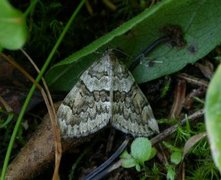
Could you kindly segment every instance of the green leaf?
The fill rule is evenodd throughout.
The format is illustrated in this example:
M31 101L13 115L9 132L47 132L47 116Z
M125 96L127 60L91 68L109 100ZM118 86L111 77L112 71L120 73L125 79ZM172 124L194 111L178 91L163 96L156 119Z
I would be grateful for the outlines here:
M176 151L172 153L170 158L172 163L176 164L176 165L180 163L182 159L182 152L180 151Z
M211 81L207 91L205 106L205 113L206 127L211 148L213 158L216 165L220 172L221 170L221 121L221 66L220 64L214 75Z
M121 159L131 159L133 157L125 150L120 156Z
M155 148L151 148L151 153L148 160L152 159L156 154L157 152Z
M137 56L146 46L163 35L159 30L169 24L177 25L181 27L185 35L186 45L184 48L177 49L165 44L153 51L148 58L157 61L162 61L162 63L156 63L147 69L145 63L138 65L136 69L132 72L135 78L138 83L146 82L177 71L181 69L189 63L193 63L207 54L216 46L221 42L221 11L220 0L179 0L165 0L152 7L147 9L130 20L126 22L119 27L75 53L60 62L50 69L46 76L49 86L55 90L70 90L78 79L81 73L85 71L88 66L98 59L102 55L96 55L95 51L103 52L108 47L114 48L118 47L130 56L130 59L125 59L124 63L128 65L132 62L133 58Z
M140 164L136 164L136 166L135 167L138 172L142 171L141 170L141 168Z
M137 163L135 159L125 150L120 156L122 162L121 166L125 168L130 168L136 166Z
M168 165L167 168L167 180L174 180L175 179L175 175L176 175L174 166Z
M24 44L27 38L27 31L26 26L25 19L22 13L14 8L5 0L0 0L0 47L8 49L13 50L21 48Z
M129 168L133 167L137 165L137 163L135 159L131 158L132 159L122 159L122 163L121 166L125 168Z
M151 155L152 150L151 143L148 139L143 137L138 137L140 138L137 138L132 142L131 147L131 154L134 159L136 159L137 162L139 162L139 164L143 165L145 161L149 160L149 159Z
M169 143L165 141L163 141L164 146L166 147L171 151L181 151L181 149L177 148L177 147L172 145Z

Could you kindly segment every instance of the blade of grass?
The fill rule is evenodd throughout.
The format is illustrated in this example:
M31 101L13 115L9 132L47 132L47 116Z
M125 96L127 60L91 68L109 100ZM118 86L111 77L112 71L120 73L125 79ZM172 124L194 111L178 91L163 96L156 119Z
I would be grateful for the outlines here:
M22 107L21 111L16 122L11 138L9 143L4 161L4 162L1 175L1 180L4 180L5 178L6 173L10 157L15 140L17 134L21 123L26 110L33 94L36 87L36 86L37 85L33 84ZM85 1L86 0L82 0L76 9L73 13L71 17L65 27L63 31L58 39L56 43L52 49L46 61L36 79L36 83L40 81L48 66L52 59L52 58L56 51L58 47L61 43L65 35L71 24L82 7L84 5Z
M2 128L6 128L6 127L12 120L14 116L14 114L10 113L9 114L6 120L3 124L0 124L0 130Z
M31 11L32 13L33 8L34 8L38 1L39 0L32 0L30 5L26 11L25 10L24 16L27 17L27 16Z

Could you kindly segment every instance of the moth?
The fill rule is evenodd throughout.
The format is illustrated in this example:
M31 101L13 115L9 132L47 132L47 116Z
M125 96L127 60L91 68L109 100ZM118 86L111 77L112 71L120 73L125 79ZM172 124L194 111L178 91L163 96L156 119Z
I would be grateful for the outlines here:
M148 101L136 83L134 78L125 65L122 64L114 54L112 50L108 49L99 60L95 62L81 75L79 80L65 98L59 108L57 114L58 123L60 128L62 137L65 138L82 137L96 132L109 124L110 124L115 128L127 134L130 134L136 137L138 136L142 136L146 137L159 132L158 124L154 117L152 110Z

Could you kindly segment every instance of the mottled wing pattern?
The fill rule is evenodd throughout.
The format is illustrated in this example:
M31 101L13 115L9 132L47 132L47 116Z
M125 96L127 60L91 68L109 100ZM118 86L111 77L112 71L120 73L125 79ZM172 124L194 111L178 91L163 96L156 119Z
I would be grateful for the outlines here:
M113 94L112 111L112 115L111 124L117 129L126 133L131 134L134 136L144 136L146 137L159 132L158 125L153 115L152 110L146 98L138 86L135 82L134 78L124 65L120 64L117 59L113 66Z
M111 122L112 126L123 132L131 134L134 136L149 136L154 133L159 132L157 123L154 117L150 106L146 98L139 88L131 74L125 66L120 63L111 51L107 51L101 59L101 60L93 64L81 75L80 79L68 94L59 108L57 113L58 119L58 123L60 127L63 138L68 138L86 136L95 132L102 128Z
M101 61L95 63L91 66L81 75L80 79L77 83L65 98L63 102L59 108L57 114L58 119L58 123L60 127L62 136L64 138L68 138L86 136L95 132L107 125L110 119L111 111L110 86L111 86L110 73L111 71L109 59L108 57L103 57L106 59L101 59Z

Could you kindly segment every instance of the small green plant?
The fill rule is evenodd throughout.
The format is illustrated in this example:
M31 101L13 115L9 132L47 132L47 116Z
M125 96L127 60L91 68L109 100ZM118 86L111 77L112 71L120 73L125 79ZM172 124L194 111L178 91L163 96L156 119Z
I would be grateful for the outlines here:
M12 120L14 116L14 114L10 112L10 113L5 112L0 106L0 129L3 128L7 128L7 126ZM4 115L7 115L7 118L4 117Z
M167 173L167 177L166 175L167 180L174 180L176 175L175 166L170 164L167 164L166 167Z
M139 137L134 140L131 145L131 151L130 155L127 151L124 151L120 157L122 161L122 166L125 168L130 168L135 167L138 172L140 172L142 168L144 168L145 165L144 164L145 162L151 159L155 156L156 152L156 150L152 147L151 143L148 139L143 137Z
M183 154L182 150L168 143L164 142L163 144L171 151L170 160L170 162L165 165L165 167L167 171L167 179L170 180L174 180L176 175L176 167L182 160L183 159L182 154Z
M161 91L160 97L162 98L166 96L169 91L171 84L171 79L169 78L167 78L164 83L164 85Z
M187 141L194 133L191 128L190 123L189 125L189 121L187 121L185 125L182 127L181 126L177 128L175 140L175 144L178 145L176 144L181 144Z
M176 175L176 168L179 163L180 165L180 163L182 160L182 151L180 150L176 150L173 152L172 153L170 157L170 163L169 163L165 165L167 172L167 176L166 176L168 180L174 180Z

